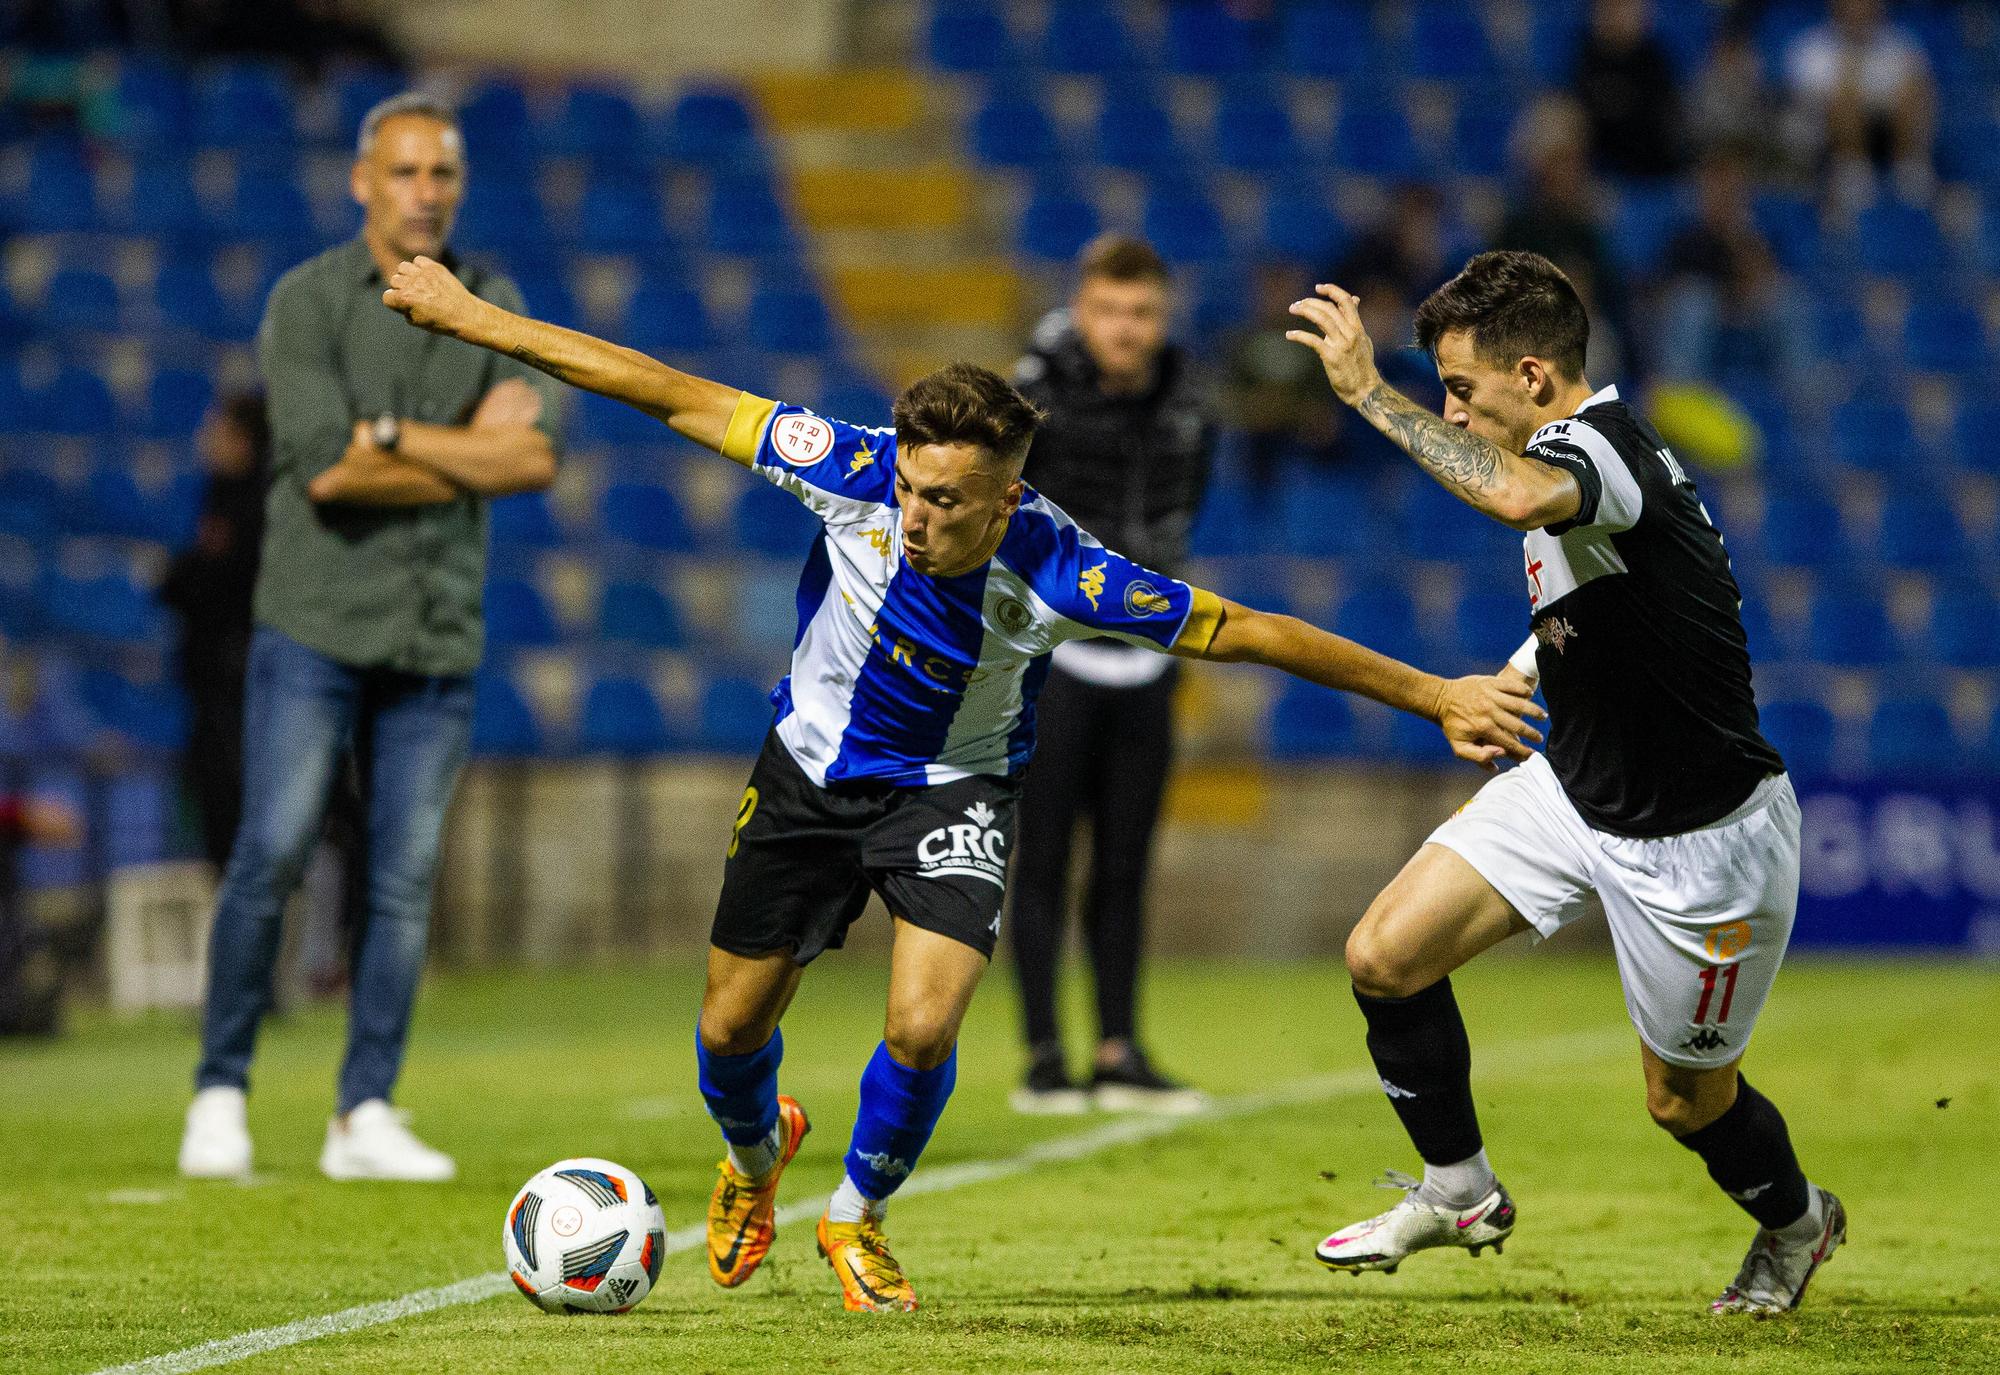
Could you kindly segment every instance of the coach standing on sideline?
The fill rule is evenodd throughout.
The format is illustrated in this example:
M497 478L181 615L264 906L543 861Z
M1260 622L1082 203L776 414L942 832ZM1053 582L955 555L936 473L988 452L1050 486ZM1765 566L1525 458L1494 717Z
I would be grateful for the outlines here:
M424 959L443 817L469 744L474 674L482 652L487 498L549 486L555 472L553 383L509 359L410 329L381 300L398 262L422 254L443 261L477 294L513 311L523 303L509 280L459 263L445 248L464 187L465 161L454 112L422 95L404 94L378 105L363 119L350 186L365 215L361 236L294 268L274 287L257 343L273 428L273 470L246 685L243 815L220 891L211 943L202 1054L179 1160L184 1175L243 1176L252 1163L244 1100L256 1032L270 1002L282 907L302 875L342 755L352 749L366 798L366 896L353 966L349 1038L320 1168L331 1178L444 1180L456 1173L452 1158L419 1142L389 1105Z
M1081 1112L1093 1097L1098 1107L1186 1111L1204 1099L1154 1070L1136 1035L1136 997L1152 840L1172 754L1174 661L1108 639L1059 646L1036 708L1039 749L1023 789L1015 869L1012 943L1022 995L1030 1068L1013 1104L1023 1112ZM1086 246L1078 260L1078 284L1070 306L1044 318L1014 376L1020 390L1048 414L1027 457L1024 479L1127 558L1176 577L1187 556L1190 530L1208 484L1215 438L1212 407L1189 355L1168 341L1169 269L1155 250L1142 240L1108 233ZM1091 822L1091 866L1083 916L1096 993L1099 1036L1088 1096L1068 1075L1057 1019L1056 972L1064 937L1072 840L1079 818Z

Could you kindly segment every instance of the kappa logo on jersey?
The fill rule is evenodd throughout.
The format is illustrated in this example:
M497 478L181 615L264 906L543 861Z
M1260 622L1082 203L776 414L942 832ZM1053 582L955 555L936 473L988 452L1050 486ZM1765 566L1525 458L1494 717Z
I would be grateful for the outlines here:
M864 468L871 465L875 462L875 451L864 442L853 458L848 469L850 475L858 473Z
M804 413L792 413L780 417L771 424L770 441L772 448L785 463L797 467L809 467L824 459L831 451L835 441L835 433L831 424L817 416Z
M1099 599L1103 593L1106 569L1106 563L1099 563L1083 572L1079 580L1078 589L1086 596L1094 610L1098 609Z
M957 876L978 878L1004 888L1005 880L1007 835L994 827L998 812L981 800L964 810L971 824L954 824L932 830L917 845L917 855L920 875L927 878Z
M888 558L892 550L892 540L889 530L885 527L865 529L863 536L881 557Z
M1128 614L1141 618L1165 613L1173 609L1170 600L1151 584L1142 580L1135 580L1127 585L1123 601L1124 607Z
M1726 1047L1730 1044L1725 1037L1713 1027L1704 1026L1680 1044L1680 1049L1703 1053Z

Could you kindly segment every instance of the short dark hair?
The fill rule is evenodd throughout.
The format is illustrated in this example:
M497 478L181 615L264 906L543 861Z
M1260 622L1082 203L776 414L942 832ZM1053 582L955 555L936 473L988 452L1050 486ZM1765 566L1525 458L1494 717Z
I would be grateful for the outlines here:
M1582 378L1589 335L1589 320L1580 296L1566 275L1545 256L1525 251L1503 250L1484 252L1471 259L1459 274L1432 293L1419 307L1415 317L1417 344L1435 360L1441 336L1451 331L1468 330L1474 348L1485 357L1510 363L1528 354L1548 360L1569 378Z
M1080 279L1095 278L1117 282L1152 282L1164 286L1170 283L1171 275L1167 264L1158 251L1144 239L1115 232L1106 232L1095 237L1080 250L1077 262Z
M899 446L907 449L927 444L970 444L987 451L1002 467L1017 469L1025 458L1043 413L997 373L976 365L957 361L927 375L910 385L894 402L892 413Z

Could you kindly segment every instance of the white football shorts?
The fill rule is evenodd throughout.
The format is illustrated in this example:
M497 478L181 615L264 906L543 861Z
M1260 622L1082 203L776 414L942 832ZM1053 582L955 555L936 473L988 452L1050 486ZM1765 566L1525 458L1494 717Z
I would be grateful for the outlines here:
M1591 911L1603 911L1611 933L1628 1012L1644 1043L1666 1062L1698 1069L1725 1065L1742 1053L1786 951L1797 908L1801 845L1799 804L1787 775L1769 776L1736 811L1701 829L1657 839L1626 838L1591 828L1571 803L1543 754L1494 778L1428 839L1464 857L1544 939Z

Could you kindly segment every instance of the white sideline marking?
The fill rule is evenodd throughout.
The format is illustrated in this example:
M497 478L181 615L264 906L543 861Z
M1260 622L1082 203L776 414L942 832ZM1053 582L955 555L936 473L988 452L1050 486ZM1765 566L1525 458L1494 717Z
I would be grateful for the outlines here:
M1310 1077L1276 1089L1219 1100L1200 1113L1177 1115L1126 1115L1094 1129L1037 1143L1012 1156L937 1167L912 1176L897 1192L897 1198L943 1192L1024 1173L1045 1164L1078 1160L1113 1148L1168 1135L1188 1127L1380 1088L1373 1070L1349 1070ZM178 1375L244 1360L276 1349L490 1298L510 1291L511 1281L503 1270L396 1298L252 1331L98 1371L94 1375ZM1495 1047L1490 1060L1503 1074L1525 1069L1540 1071L1629 1047L1630 1036L1598 1030L1545 1041ZM774 1219L781 1224L818 1217L832 1196L822 1195L779 1208ZM667 1232L664 1253L672 1256L704 1245L705 1225Z
M147 1205L162 1204L178 1197L178 1190L135 1188L108 1191L103 1197L105 1202L115 1204L130 1204Z

